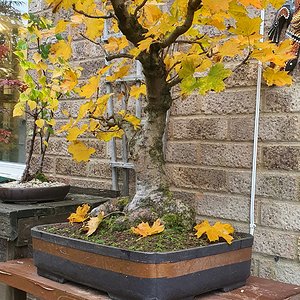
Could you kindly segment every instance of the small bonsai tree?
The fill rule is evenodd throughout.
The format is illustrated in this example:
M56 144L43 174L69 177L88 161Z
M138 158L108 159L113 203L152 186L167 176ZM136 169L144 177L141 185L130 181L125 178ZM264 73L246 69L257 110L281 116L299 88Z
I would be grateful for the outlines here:
M56 41L49 50L60 61L66 62L71 56L71 51L72 33L76 32L99 47L99 53L104 53L107 64L103 66L83 85L77 85L80 73L70 68L65 68L59 73L63 79L59 87L76 93L87 100L79 109L76 117L70 117L69 122L60 129L67 132L67 138L70 143L69 151L77 161L87 161L96 150L88 146L79 138L85 134L93 134L97 139L107 141L114 137L120 138L131 130L136 131L131 140L131 151L136 173L136 194L125 209L134 217L143 216L153 220L167 213L181 215L181 222L192 222L193 215L188 207L173 199L168 187L169 183L164 164L164 134L166 130L167 115L176 96L185 96L193 92L203 95L209 92L222 92L225 88L227 79L243 64L256 59L262 61L264 68L264 77L268 85L283 85L292 83L291 77L283 69L286 61L293 56L288 54L292 47L288 41L278 46L268 41L261 41L262 37L259 33L261 18L253 15L253 11L263 9L270 3L278 7L282 1L232 0L217 1L205 0L188 0L160 1L136 0L132 1L118 0L105 1L87 0L46 0L55 13L61 10L71 10L70 18L58 21L55 30L56 34L65 33L67 39ZM141 62L144 79L140 87L131 86L129 93L133 98L145 94L144 122L142 126L139 120L127 110L122 110L108 113L106 109L110 95L99 88L101 80L107 80L114 82L129 74L132 64L135 60ZM56 77L53 72L52 79ZM110 34L107 38L107 30Z
M43 169L45 157L49 142L50 136L54 133L53 126L55 125L54 114L58 110L59 98L68 91L64 88L65 81L63 83L60 74L67 71L68 66L63 59L63 54L58 57L57 54L52 54L50 50L53 43L59 43L62 39L61 35L51 32L53 29L52 22L45 18L36 16L32 14L25 14L24 18L28 21L27 30L25 33L24 38L19 40L17 46L17 51L14 52L19 59L19 63L25 74L22 85L19 84L22 92L20 95L18 103L14 106L13 116L16 117L26 114L27 118L27 127L30 138L28 145L28 150L24 173L22 174L21 182L25 182L35 178L43 181L47 179L43 173ZM37 165L33 166L32 161L33 156L36 146L39 150L39 160ZM36 46L36 53L31 57L27 57L28 48L30 44ZM52 68L48 66L49 62L52 62ZM44 31L48 33L45 35L41 34ZM48 77L47 72L53 75Z

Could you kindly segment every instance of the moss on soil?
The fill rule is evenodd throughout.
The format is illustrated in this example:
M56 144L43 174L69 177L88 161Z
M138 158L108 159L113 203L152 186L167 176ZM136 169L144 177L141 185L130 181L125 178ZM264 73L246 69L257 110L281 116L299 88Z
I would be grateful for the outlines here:
M210 244L206 238L202 238L198 239L193 232L189 232L185 231L181 228L176 227L172 229L166 228L162 233L142 238L132 232L130 229L121 231L115 230L114 232L111 228L113 221L110 217L110 219L105 219L97 230L92 236L88 237L81 230L81 224L74 224L72 225L68 223L57 224L50 227L48 226L44 228L47 232L64 236L83 240L93 242L99 244L137 251L150 252L167 252L203 246Z

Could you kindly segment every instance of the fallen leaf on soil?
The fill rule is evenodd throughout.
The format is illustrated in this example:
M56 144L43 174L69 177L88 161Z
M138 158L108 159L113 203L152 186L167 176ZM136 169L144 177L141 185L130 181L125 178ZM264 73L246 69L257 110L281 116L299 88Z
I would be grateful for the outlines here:
M153 224L151 227L147 221L146 223L144 222L140 223L137 227L131 227L132 232L143 237L144 237L160 233L163 231L164 231L164 225L161 225L160 221L158 218Z
M196 225L194 228L197 232L194 234L199 238L204 234L206 234L210 242L219 241L220 237L224 239L228 244L232 243L233 238L230 234L234 233L234 228L229 224L222 223L220 222L216 222L212 227L207 220L206 220L201 223Z
M90 218L86 225L85 224L82 228L83 231L87 231L86 235L89 236L93 234L97 229L102 221L104 217L104 212L102 211L97 215L99 216Z
M80 223L88 219L88 213L90 209L90 206L88 204L84 204L76 208L76 213L72 213L68 218L69 222L72 223Z

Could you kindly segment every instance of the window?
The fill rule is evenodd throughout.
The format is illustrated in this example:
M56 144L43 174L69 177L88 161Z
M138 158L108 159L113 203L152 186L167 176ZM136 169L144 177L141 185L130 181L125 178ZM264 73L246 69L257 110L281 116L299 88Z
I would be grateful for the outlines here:
M22 24L21 14L27 10L27 2L11 0L0 0L0 177L11 178L18 179L24 167L23 164L25 160L25 146L26 128L25 119L17 118L12 117L13 108L18 98L18 88L21 84L22 76L17 60L13 52L16 45L19 29Z

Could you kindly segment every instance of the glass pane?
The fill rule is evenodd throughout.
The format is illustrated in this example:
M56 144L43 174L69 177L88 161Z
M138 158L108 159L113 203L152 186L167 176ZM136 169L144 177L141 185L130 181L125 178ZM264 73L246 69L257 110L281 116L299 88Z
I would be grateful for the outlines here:
M25 119L12 117L13 108L18 98L18 86L21 84L22 76L16 57L13 53L15 48L18 35L18 31L22 24L21 14L26 11L27 1L7 0L0 0L0 161L19 162L24 162L25 158L25 138L26 134Z

